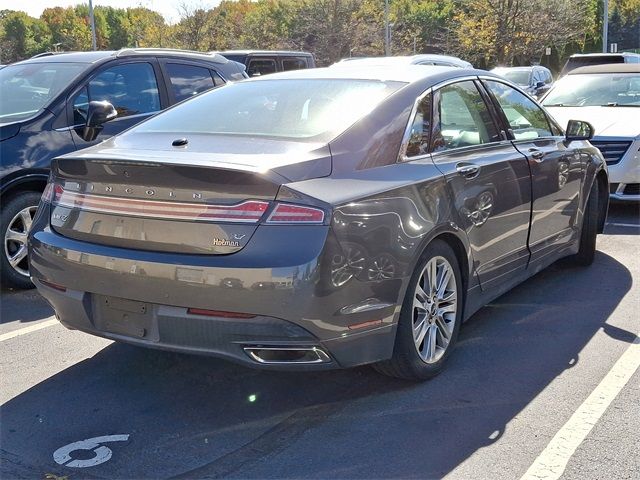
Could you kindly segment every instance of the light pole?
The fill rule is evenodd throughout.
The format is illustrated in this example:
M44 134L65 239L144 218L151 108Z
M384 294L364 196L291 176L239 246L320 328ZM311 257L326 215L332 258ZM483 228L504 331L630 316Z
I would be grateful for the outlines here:
M384 21L385 25L384 29L385 35L385 56L390 56L390 37L389 14L389 0L385 0L384 15Z
M602 49L603 53L608 53L608 0L604 0L603 24L603 42Z
M94 15L93 4L92 0L89 0L89 12L90 22L92 41L92 50L97 50L96 36L95 27Z

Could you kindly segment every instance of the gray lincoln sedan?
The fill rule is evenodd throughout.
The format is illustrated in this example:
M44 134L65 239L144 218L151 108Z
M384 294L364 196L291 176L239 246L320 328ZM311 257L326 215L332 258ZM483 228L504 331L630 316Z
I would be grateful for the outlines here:
M263 368L339 368L373 363L380 372L408 379L426 379L438 373L454 347L461 323L485 304L557 260L570 255L577 264L588 265L594 258L596 234L603 229L608 204L607 169L600 152L589 144L593 129L587 122L569 121L566 134L538 104L508 81L483 71L444 67L336 68L287 72L219 88L178 105L99 145L56 159L29 238L32 279L66 327L146 347L212 355ZM87 128L98 129L115 114L106 102L91 102Z

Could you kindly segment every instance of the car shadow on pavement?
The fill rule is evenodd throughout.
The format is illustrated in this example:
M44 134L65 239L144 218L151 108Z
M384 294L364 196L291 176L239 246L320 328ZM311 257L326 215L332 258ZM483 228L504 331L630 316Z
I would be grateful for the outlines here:
M447 474L476 451L499 440L508 424L556 377L577 364L581 350L601 328L613 338L629 343L632 334L605 323L632 285L630 271L610 256L598 252L594 266L585 269L554 265L482 309L462 328L458 346L443 374L426 383L416 384L384 377L365 367L346 371L298 373L256 371L214 359L153 351L112 343L91 358L74 365L45 380L3 405L1 433L2 457L11 457L14 475L18 471L101 478L438 478ZM113 457L108 463L80 471L55 464L51 453L65 444L92 437L113 434L131 434L127 444L112 445Z
M38 292L35 288L28 290L15 290L2 287L1 291L0 304L0 324L18 321L22 323L26 323L43 319L53 316L54 312L51 307Z

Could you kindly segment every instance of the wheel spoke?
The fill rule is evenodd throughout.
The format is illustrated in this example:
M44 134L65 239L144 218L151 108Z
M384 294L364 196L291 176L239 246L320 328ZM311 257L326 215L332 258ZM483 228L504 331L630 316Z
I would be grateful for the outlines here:
M437 311L438 316L442 316L447 313L455 313L456 309L456 305L454 304L449 304L451 305L440 306L438 309L438 313Z
M440 279L436 290L438 299L442 299L444 297L445 291L447 287L452 275L452 271L447 265L443 265Z
M421 345L426 335L429 330L429 325L427 322L426 316L419 324L419 325L414 328L414 333L415 345L419 350Z
M429 284L429 293L431 294L435 293L436 289L437 279L437 261L434 259L429 262L428 270Z
M30 209L25 209L20 212L20 216L22 220L25 233L27 233L30 231L32 224L32 217Z
M22 245L27 243L27 234L23 232L19 232L11 229L8 229L6 234L5 237L5 241L13 241Z
M440 316L436 316L436 323L439 333L442 337L443 341L443 347L447 346L451 337L451 333L446 322L444 318Z
M435 360L436 354L436 349L437 345L436 343L437 327L434 325L430 325L428 329L428 333L425 342L427 349L426 355L427 361L432 362Z
M421 287L419 283L416 287L415 298L416 299L423 304L427 301L428 296L427 294L422 287Z
M13 256L9 257L9 262L13 268L14 267L15 267L26 257L27 253L27 249L26 245L22 245L19 249Z

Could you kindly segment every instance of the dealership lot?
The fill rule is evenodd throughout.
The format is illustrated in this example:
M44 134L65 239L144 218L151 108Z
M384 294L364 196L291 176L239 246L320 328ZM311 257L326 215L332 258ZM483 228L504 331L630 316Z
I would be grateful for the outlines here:
M634 205L613 205L594 265L585 269L554 265L482 309L463 327L456 353L441 376L420 385L382 377L369 368L321 373L284 373L255 371L214 359L144 350L70 331L52 321L52 312L35 291L24 292L2 291L0 336L1 478L43 478L47 473L75 478L296 478L300 477L329 478L437 478L519 478L529 469L554 437L636 340L640 330L640 306L639 210ZM638 478L640 466L637 450L640 440L640 372L636 371L569 459L563 478ZM86 443L63 448L78 441L107 436L99 446Z

